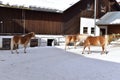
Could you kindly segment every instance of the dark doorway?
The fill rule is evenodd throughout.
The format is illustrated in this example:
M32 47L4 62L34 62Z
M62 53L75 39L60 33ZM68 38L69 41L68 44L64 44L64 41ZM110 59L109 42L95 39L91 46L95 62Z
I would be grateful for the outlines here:
M106 33L106 29L104 28L100 28L100 35L105 35Z
M38 39L31 39L30 42L30 47L34 47L38 46Z
M48 39L47 42L47 46L52 46L52 42L53 44L54 39Z
M11 44L11 38L3 38L3 43L2 41L3 45L2 43L2 49L7 50L8 50L12 47L10 46Z

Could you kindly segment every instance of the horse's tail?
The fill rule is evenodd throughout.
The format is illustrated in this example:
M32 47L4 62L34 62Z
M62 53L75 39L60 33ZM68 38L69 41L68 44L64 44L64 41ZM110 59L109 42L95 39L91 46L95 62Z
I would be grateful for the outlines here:
M107 46L109 43L109 36L107 35L105 35L105 45Z
M13 53L13 51L14 43L13 38L11 38L11 53Z

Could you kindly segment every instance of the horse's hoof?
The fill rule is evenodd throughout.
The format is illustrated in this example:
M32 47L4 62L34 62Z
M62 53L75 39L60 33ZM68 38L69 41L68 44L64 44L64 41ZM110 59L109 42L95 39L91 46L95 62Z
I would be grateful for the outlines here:
M91 54L89 51L88 54Z
M82 54L84 54L83 51Z
M106 51L106 54L110 53L108 52L110 51Z
M78 49L76 47L73 49Z

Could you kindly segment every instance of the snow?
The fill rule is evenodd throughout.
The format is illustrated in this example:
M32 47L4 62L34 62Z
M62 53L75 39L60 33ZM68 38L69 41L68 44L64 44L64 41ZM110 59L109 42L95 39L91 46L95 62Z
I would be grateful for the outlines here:
M108 46L107 50L110 52L106 55L107 54L102 55L100 54L101 48L102 47L96 47L92 46L91 49L92 54L81 54L82 52L83 46L77 47L77 49L73 49L73 46L69 47L72 49L67 49L67 51L64 50L64 46L56 46L54 47L33 47L35 48L28 47L27 50L27 54L25 54L23 53L23 49L19 49L20 54L11 54L10 50L0 50L0 79L3 80L119 80L120 78L119 73L120 75L120 52L119 54L120 47L110 46Z
M115 0L118 2L120 2L120 0Z
M17 5L15 4L19 5L23 5L27 7L32 6L41 7L42 8L55 9L63 11L70 7L71 6L79 1L80 0L0 0L5 4L9 3L11 5ZM62 5L62 6L61 7L61 5Z
M110 12L106 13L103 17L101 17L99 21L96 22L96 24L100 25L113 24L119 24L120 22L120 12L116 11L112 12ZM112 17L111 18L111 16L112 16Z

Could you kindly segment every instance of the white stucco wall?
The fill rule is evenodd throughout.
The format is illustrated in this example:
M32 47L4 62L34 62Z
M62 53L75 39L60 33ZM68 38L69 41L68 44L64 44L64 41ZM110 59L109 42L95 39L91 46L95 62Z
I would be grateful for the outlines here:
M49 39L53 39L57 41L58 42L60 42L59 45L64 45L63 41L64 43L65 41L65 37L62 35L36 35L37 38L40 39L39 44L40 42L40 46L47 46L47 40ZM54 41L53 44L52 46L54 46Z
M12 36L0 36L0 47L1 49L3 44L2 41L3 43L3 38L12 38Z
M80 34L84 34L83 31L83 27L88 27L88 34L91 35L95 35L93 34L91 34L91 28L93 27L94 29L94 19L92 18L87 18L81 17L80 20ZM98 26L96 26L96 33L95 34L98 35L100 34L100 30ZM95 20L98 21L98 19Z

